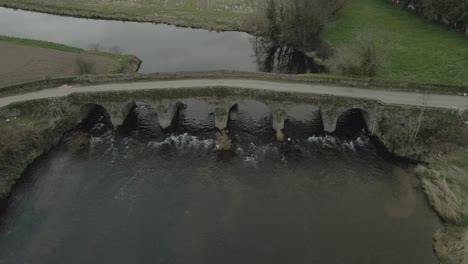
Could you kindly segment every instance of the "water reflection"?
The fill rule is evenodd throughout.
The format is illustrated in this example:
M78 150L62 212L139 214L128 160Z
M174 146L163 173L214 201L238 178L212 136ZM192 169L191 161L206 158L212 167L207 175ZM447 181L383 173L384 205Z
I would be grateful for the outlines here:
M81 48L131 54L138 56L143 62L140 69L141 73L158 72L227 70L249 71L276 72L292 74L324 72L324 67L316 63L302 52L296 49L282 45L278 45L242 32L214 32L200 29L178 28L174 26L143 23L97 20L67 17L4 8L0 8L0 35L49 41ZM190 4L183 0L180 4ZM196 4L204 6L203 2Z
M318 73L323 72L326 70L324 66L317 63L312 59L307 56L301 51L295 48L269 41L263 38L253 38L252 42L255 48L255 54L259 71L264 72L271 72L291 74Z

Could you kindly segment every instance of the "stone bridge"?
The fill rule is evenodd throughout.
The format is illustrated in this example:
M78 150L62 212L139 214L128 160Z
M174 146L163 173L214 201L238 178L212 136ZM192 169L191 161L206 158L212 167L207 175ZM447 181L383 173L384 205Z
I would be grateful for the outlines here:
M322 120L324 131L328 133L332 133L336 131L338 120L351 111L360 113L361 117L365 122L367 130L373 133L378 132L378 104L369 104L365 102L357 101L353 103L343 105L331 104L324 102L307 103L272 100L266 100L251 98L237 97L199 97L194 99L200 100L206 104L211 114L214 116L215 126L220 131L227 129L231 111L237 107L240 102L248 100L252 100L260 102L266 106L270 110L272 118L272 128L276 131L277 135L282 135L282 132L285 127L285 122L291 115L291 111L298 107L308 106L312 115L317 115L317 120ZM184 99L164 99L158 100L141 98L137 98L123 102L95 100L91 99L81 106L80 110L82 118L86 117L93 108L92 106L100 106L107 110L115 127L120 126L133 108L138 105L146 105L154 110L159 115L159 123L162 128L167 128L171 126L178 111L178 109L184 105Z

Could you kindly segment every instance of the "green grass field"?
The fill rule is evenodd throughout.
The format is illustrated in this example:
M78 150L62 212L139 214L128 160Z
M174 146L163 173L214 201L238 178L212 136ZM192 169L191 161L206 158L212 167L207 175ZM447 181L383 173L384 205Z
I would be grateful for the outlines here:
M386 0L352 0L340 11L338 19L327 28L325 36L335 47L342 47L350 45L356 33L367 30L375 31L388 36L389 54L387 58L388 63L377 77L385 79L410 81L464 85L468 85L468 36L458 33L454 33L441 26L432 23L409 11L400 9Z

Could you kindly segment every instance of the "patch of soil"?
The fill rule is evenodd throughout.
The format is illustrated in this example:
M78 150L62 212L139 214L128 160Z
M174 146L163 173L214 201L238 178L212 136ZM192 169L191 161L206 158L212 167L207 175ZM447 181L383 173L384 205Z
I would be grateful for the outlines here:
M0 41L0 87L12 84L45 79L74 76L79 75L79 71L77 63L78 57L82 60L89 61L94 65L94 70L96 74L104 74L113 72L119 69L119 63L117 59L96 54L67 52L58 50L19 44Z

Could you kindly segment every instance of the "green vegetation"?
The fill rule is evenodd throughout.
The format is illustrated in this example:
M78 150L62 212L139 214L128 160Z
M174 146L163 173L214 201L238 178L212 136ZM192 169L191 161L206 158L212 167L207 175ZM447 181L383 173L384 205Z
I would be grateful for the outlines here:
M13 43L32 46L46 48L58 50L68 52L82 53L86 52L85 50L78 48L60 44L49 42L37 40L10 37L6 36L1 36L0 34L0 41Z
M252 13L254 12L255 0L219 0L215 1L207 0L179 0L163 1L141 0L128 1L106 0L101 1L89 0L37 0L33 1L29 0L0 0L0 5L16 8L72 16L94 18L101 18L121 20L141 21L171 24L190 27L195 27L219 30L233 30L252 31L252 22L250 18Z
M410 11L400 9L387 0L352 0L338 14L338 19L327 28L325 36L335 47L342 48L351 46L355 36L364 30L384 33L389 36L388 44L392 46L388 52L387 65L378 72L377 77L386 79L461 85L468 85L468 37L460 33L449 32L445 27L434 24L424 18L419 17Z
M338 49L336 50L334 55L328 60L326 62L330 72L340 75L355 77L375 77L385 65L387 49L386 51L385 37L374 32L364 32L356 35L352 43L349 47Z

